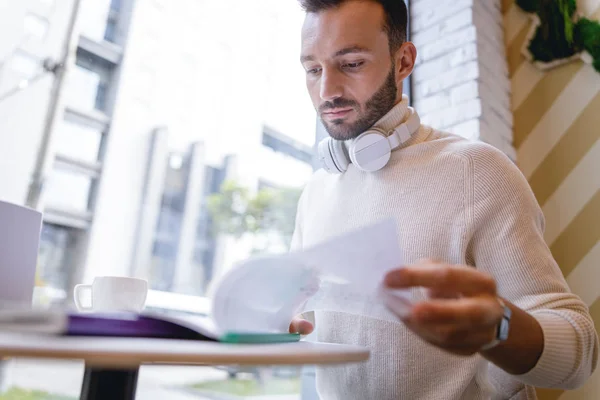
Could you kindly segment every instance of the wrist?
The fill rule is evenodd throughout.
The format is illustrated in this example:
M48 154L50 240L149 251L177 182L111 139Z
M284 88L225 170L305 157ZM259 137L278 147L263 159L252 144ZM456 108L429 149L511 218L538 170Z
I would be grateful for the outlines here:
M544 349L544 335L540 323L532 315L505 300L506 305L511 308L512 314L510 321L510 332L507 340L498 344L494 348L487 350L481 350L480 355L506 372L513 375L521 375L526 373L532 369L538 361Z
M512 312L511 308L505 304L501 298L497 298L498 302L503 309L503 313L502 317L495 327L494 336L491 342L483 346L481 350L483 352L490 350L507 341L508 340L510 328L511 324Z

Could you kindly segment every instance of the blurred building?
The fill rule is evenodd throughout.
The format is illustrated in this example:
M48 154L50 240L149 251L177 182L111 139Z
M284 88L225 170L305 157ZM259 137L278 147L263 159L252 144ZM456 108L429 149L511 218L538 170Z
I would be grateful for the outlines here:
M21 88L0 102L0 199L25 204L44 136L50 135L41 205L45 215L38 274L49 285L67 291L76 283L90 280L97 275L133 275L148 278L153 288L201 295L217 270L247 256L249 248L243 241L210 237L210 220L204 203L208 194L217 192L225 177L232 177L253 189L265 184L277 186L302 186L312 171L311 146L265 125L265 112L280 100L269 98L274 60L269 50L282 38L275 32L282 27L281 2L214 1L120 0L35 0L17 1L0 0L0 96ZM71 63L58 97L52 92L54 76L42 70L43 59L62 60L71 15L80 3L73 34ZM54 117L54 124L45 132L49 116ZM215 20L214 15L227 16L224 23ZM258 18L269 23L254 23Z

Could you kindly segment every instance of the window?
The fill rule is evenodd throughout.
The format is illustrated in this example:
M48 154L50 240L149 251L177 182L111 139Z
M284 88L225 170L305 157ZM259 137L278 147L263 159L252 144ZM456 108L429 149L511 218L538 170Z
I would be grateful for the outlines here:
M104 37L105 40L111 42L115 42L117 37L117 20L113 19L109 19L107 22Z
M68 69L50 137L48 157L50 167L42 192L44 218L37 285L63 306L71 307L74 284L87 283L96 275L133 275L147 279L152 290L167 292L178 300L184 295L205 297L211 284L243 258L282 250L287 245L294 220L298 193L311 176L316 114L306 91L305 76L298 61L300 46L298 36L305 16L296 1L264 0L251 2L247 0L83 0L78 18L79 35L72 42L76 57ZM29 186L32 166L52 103L50 79L38 83L39 91L23 90L8 112L0 112L0 132L12 132L8 135L0 134L0 148L14 151L15 166L8 187L0 183L0 199ZM2 79L13 85L38 74L50 48L59 49L68 38L64 36L73 2L54 1L50 12L39 18L40 0L31 0L25 6L37 13L28 15L24 22L28 37L46 42L17 52L8 60L2 60ZM176 398L181 377L167 368L155 387L138 384L138 398ZM56 373L46 387L57 399L79 391L82 365L75 365L76 377ZM227 383L227 373L198 367L182 390L196 390L197 383L213 378L220 384ZM22 24L0 24L3 49L16 48L23 34ZM2 1L2 18L22 21L25 11L23 1ZM250 229L248 222L260 219L261 214L278 214L276 225ZM197 397L227 397L227 394L200 392ZM291 391L285 398L292 398L299 393ZM174 312L165 304L162 311ZM25 370L24 376L38 376ZM263 196L268 191L279 196Z
M57 296L60 298L67 295L67 291L69 280L69 272L67 268L76 255L76 241L78 234L78 230L54 224L44 223L41 233L40 244L38 278L39 284L48 287L54 288L58 293L54 292L55 302Z
M102 131L94 127L88 126L80 123L64 120L59 126L57 130L56 145L57 152L62 155L78 160L94 163L98 162L102 143L104 135Z
M110 0L96 0L92 1L82 1L80 12L82 22L81 26L83 35L92 40L99 43L106 41L114 43L118 43L118 37L119 23L121 15L121 5L122 1Z
M108 105L108 92L112 71L110 64L101 60L96 56L84 51L78 51L76 65L70 70L69 81L66 91L68 105L88 111L96 110L97 111L106 112Z
M90 204L90 196L94 180L95 179L85 174L61 167L57 167L52 171L45 189L46 203L54 208L62 209L77 212L85 212L89 210Z
M116 43L118 38L117 36L119 23L119 19L122 5L122 0L111 0L110 7L107 19L105 32L104 37L105 40L111 42Z

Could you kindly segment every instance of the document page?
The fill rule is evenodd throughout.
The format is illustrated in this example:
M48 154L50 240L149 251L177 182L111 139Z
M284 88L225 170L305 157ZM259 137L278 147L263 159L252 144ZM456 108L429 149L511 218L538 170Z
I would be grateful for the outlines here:
M388 271L402 266L402 256L397 237L395 222L389 219L336 238L321 245L297 254L304 264L315 270L319 281L319 287L303 306L301 312L320 310L336 311L388 320L397 321L397 317L385 306L382 295L382 281ZM409 305L409 291L394 291L393 295L399 300Z
M398 318L386 308L381 295L381 285L386 272L403 265L394 220L387 220L335 238L309 249L280 255L250 259L230 271L221 281L214 294L212 315L220 332L287 332L291 318L303 312L318 310L338 311L394 321ZM408 292L395 292L398 298L408 302Z

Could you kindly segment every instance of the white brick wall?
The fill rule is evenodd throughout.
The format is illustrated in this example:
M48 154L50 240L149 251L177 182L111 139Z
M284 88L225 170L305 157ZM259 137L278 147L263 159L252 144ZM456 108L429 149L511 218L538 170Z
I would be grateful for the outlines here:
M512 131L513 119L510 103L510 83L505 53L503 23L500 0L411 0L411 34L418 51L417 63L413 76L413 101L424 123L474 140L482 140L496 147L508 155L511 159L516 160Z

